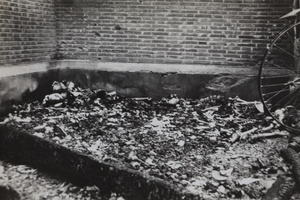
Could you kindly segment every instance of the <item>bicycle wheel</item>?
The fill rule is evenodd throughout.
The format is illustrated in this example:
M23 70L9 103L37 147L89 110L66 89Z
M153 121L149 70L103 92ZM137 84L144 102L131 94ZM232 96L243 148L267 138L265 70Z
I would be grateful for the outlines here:
M300 58L299 54L300 46L299 39L300 22L295 24L281 32L277 35L270 45L263 58L259 71L259 89L261 100L264 106L265 111L273 117L278 122L283 125L286 129L298 132L300 132L300 77L299 73L300 69Z

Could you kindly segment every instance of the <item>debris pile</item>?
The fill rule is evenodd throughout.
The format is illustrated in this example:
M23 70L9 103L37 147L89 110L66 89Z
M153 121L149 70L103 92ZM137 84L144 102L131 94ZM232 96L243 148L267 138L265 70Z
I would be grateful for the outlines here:
M274 111L274 117L276 117L276 119L287 126L291 127L295 129L299 129L300 127L300 114L295 106L289 105L282 108L278 108L278 109Z
M286 165L278 155L280 149L287 147L289 134L287 131L281 130L280 125L271 118L264 115L262 106L260 102L248 102L238 98L228 98L218 95L197 99L185 99L172 95L157 101L150 98L123 98L117 95L115 91L109 92L101 90L82 89L71 82L53 82L52 89L53 93L46 96L42 102L35 102L14 106L14 112L0 123L24 130L42 138L48 139L71 149L85 153L105 162L117 163L168 181L183 189L197 193L208 199L225 198L254 199L261 198L275 181L277 176L287 171Z
M101 193L99 188L95 186L88 186L80 187L68 182L64 182L61 180L50 177L30 167L23 165L18 165L14 166L8 163L0 161L0 199L7 200L17 200L30 199L34 200L39 199L66 199L70 200L81 199L92 199L107 200L113 199L113 196L117 200L124 200L124 198L120 196L115 193L110 193L105 196Z

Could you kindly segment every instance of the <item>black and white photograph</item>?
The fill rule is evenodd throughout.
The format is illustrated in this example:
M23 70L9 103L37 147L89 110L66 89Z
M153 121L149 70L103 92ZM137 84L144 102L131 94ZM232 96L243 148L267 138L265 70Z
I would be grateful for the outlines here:
M0 0L0 200L300 200L300 0Z

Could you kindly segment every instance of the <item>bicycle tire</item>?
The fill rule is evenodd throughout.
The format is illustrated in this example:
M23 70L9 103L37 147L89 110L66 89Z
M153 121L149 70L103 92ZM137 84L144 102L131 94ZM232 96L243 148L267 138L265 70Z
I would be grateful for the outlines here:
M268 114L274 118L277 122L284 126L287 130L299 133L300 131L300 57L300 45L299 38L300 22L299 22L283 30L273 39L263 57L259 70L259 74L258 81L260 98L266 112Z

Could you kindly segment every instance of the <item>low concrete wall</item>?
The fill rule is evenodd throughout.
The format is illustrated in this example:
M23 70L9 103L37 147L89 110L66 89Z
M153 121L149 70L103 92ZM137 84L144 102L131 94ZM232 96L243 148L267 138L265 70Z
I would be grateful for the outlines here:
M18 101L31 101L35 99L42 99L44 95L50 92L51 85L54 80L69 80L82 86L94 89L103 89L109 91L115 91L120 95L126 97L151 97L157 99L167 96L171 94L176 94L180 97L189 98L199 98L215 94L220 94L233 97L238 96L243 99L248 100L259 100L257 85L257 69L232 67L233 68L214 66L176 65L159 64L115 63L92 62L94 61L63 60L50 63L38 63L29 65L11 66L4 66L1 68L0 83L0 113L7 113L12 103Z
M49 89L53 81L57 76L57 70L49 70L51 67L49 63L36 63L38 64L33 64L14 66L2 66L0 69L1 73L0 74L0 116L8 113L6 112L10 112L11 107L14 103L25 102L29 102L35 100L41 100L45 95L49 93Z
M125 199L138 200L179 200L183 199L190 200L198 200L202 199L200 195L193 194L176 187L160 179L120 166L98 161L90 157L68 149L48 141L17 130L0 125L0 160L4 160L16 164L24 164L38 169L47 173L53 174L73 183L83 185L96 185L102 193L110 194L111 193L117 193L125 197Z

